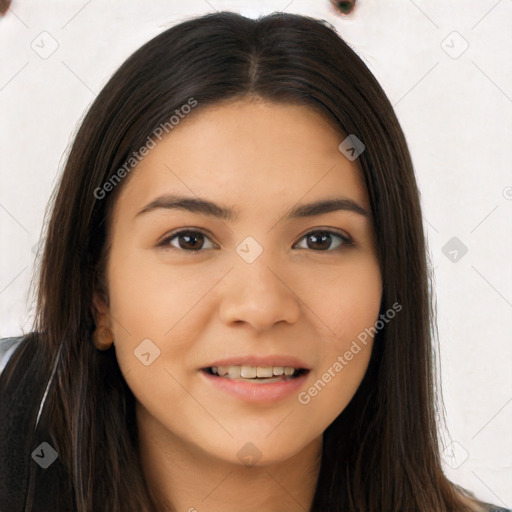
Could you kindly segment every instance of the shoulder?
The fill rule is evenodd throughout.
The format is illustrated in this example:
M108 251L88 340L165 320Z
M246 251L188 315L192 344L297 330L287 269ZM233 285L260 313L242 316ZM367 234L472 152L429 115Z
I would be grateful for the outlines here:
M467 503L471 505L470 506L474 507L475 512L512 512L510 509L501 507L493 504L481 501L480 501L478 505L476 505L475 501L471 501L471 503Z
M38 333L33 332L16 338L0 339L0 419L0 510L12 512L51 512L76 510L70 472L61 459L62 446L46 413L54 407L42 407L47 397L52 374L52 356L45 356L44 341ZM52 457L45 458L48 452Z
M0 338L0 374L1 374L7 363L10 358L15 351L24 339L26 339L26 336L17 336L19 337Z
M30 333L23 336L0 339L0 399L9 399L14 395L10 394L17 391L22 392L18 388L20 384L26 383L36 384L32 378L34 375L27 372L32 369L38 369L36 375L41 373L41 368L37 366L38 338L37 333Z
M43 382L45 375L45 371L41 348L39 342L39 337L37 333L30 333L22 336L0 339L0 405L13 402L16 400L30 398L23 395L29 391L31 397L34 391L37 391L37 385Z
M23 511L29 482L30 458L38 410L46 382L46 373L39 350L37 332L14 338L5 338L0 340L0 419L0 489L0 510Z
M488 503L484 501L477 499L474 493L454 483L454 487L459 497L465 505L469 506L474 512L512 512L512 510Z

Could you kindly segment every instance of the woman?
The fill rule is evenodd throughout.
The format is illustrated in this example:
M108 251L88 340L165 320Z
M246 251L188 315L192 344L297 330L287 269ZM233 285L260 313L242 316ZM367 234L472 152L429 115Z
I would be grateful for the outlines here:
M97 97L78 131L54 200L40 272L37 321L33 332L22 339L1 376L2 460L1 508L6 510L149 511L459 511L504 510L482 502L447 479L442 471L436 425L431 329L433 319L419 195L405 139L386 95L362 61L329 26L307 17L278 13L254 21L232 13L217 13L181 23L148 42L123 64Z

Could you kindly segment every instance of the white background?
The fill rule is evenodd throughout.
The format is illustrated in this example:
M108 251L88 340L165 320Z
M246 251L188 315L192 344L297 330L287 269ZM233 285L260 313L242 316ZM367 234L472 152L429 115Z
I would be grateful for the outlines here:
M327 0L231 1L214 0L164 1L48 0L44 2L15 0L10 11L0 21L0 337L20 335L30 329L32 300L28 293L46 204L82 115L115 69L139 46L174 23L215 10L233 10L251 17L277 10L308 15L329 21L368 65L390 98L405 133L417 173L432 264L435 271L444 400L449 434L445 433L444 465L447 476L488 502L512 508L512 346L510 330L512 310L512 0L422 0L359 0L353 13L346 17L335 14ZM455 236L469 249L454 263L441 250Z

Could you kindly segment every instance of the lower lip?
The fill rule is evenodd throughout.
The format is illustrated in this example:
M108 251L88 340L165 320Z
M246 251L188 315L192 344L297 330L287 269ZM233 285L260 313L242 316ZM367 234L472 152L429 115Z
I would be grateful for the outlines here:
M298 391L304 384L310 372L308 372L292 379L284 380L279 382L261 383L255 383L239 381L234 380L209 374L201 370L200 372L210 383L229 394L243 400L248 402L267 403L275 402L283 399Z

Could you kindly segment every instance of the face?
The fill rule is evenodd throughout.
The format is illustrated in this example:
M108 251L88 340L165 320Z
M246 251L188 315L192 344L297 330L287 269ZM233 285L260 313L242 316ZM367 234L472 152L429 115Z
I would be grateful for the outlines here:
M185 119L140 162L116 200L111 227L111 248L106 269L109 292L109 308L103 310L99 321L111 325L118 364L136 399L138 413L161 434L163 449L176 442L196 453L235 463L267 464L289 459L316 440L352 399L367 369L373 341L368 335L364 343L354 341L378 320L382 289L367 193L355 160L350 162L337 148L344 138L320 114L303 106L241 100L209 107ZM342 198L337 209L297 209L308 204ZM193 206L191 201L176 207L177 196L212 202L218 207ZM210 375L205 368L227 366L228 376ZM298 377L282 375L285 367L304 369ZM239 381L237 375L255 376L269 379Z

